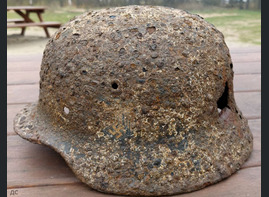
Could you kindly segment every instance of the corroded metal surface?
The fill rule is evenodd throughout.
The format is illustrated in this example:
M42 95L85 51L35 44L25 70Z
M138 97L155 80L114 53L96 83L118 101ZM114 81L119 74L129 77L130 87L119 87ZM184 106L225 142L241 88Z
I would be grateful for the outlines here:
M234 102L232 61L222 34L212 25L203 20L200 16L191 14L181 10L161 7L139 6L130 6L89 12L77 17L59 29L49 41L43 55L40 76L40 94L38 103L26 106L16 117L14 123L15 131L22 137L33 142L48 145L61 154L77 177L94 189L104 192L129 195L148 195L154 196L181 193L196 190L219 181L235 172L249 156L252 150L252 135L245 119Z

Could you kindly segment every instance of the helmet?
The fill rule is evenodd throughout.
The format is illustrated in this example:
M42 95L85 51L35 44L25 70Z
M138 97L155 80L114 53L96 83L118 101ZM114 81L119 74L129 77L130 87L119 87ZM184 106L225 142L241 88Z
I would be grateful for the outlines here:
M217 182L229 176L241 167L252 151L253 139L246 120L236 105L233 92L233 66L229 50L224 41L223 34L201 17L178 9L148 6L128 6L87 12L77 17L60 28L48 42L44 51L40 74L40 92L38 102L27 106L14 118L15 131L22 137L33 142L47 145L59 153L80 180L94 189L104 192L117 194L151 196L166 195L193 191Z

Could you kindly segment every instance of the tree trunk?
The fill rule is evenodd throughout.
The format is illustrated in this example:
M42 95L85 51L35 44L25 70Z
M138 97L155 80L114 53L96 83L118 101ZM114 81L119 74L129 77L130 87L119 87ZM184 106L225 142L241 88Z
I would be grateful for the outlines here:
M60 0L60 7L63 7L64 6L63 1L64 0Z
M243 0L240 0L239 5L240 10L244 9L243 8Z
M246 4L246 8L248 11L249 7L249 1L251 0L247 0Z

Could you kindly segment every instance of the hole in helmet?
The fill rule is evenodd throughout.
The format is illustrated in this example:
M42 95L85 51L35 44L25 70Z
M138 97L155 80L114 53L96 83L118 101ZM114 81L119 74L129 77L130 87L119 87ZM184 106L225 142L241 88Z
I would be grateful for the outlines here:
M231 62L230 66L231 70L233 68L233 64Z
M82 70L81 74L82 73L84 75L86 75L88 72L86 70Z
M147 72L147 69L143 67L142 70L143 72Z
M147 27L147 31L150 35L151 34L156 31L156 27L154 26L150 26L152 27Z
M239 116L240 119L242 119L242 117L238 110L236 108L235 111Z
M225 88L223 93L222 96L218 99L217 104L218 109L222 110L223 109L226 107L230 108L228 106L228 83L226 82Z
M68 115L70 111L69 108L65 107L64 108L64 112L67 116Z
M118 87L118 84L115 82L112 83L112 88L115 89L119 88Z

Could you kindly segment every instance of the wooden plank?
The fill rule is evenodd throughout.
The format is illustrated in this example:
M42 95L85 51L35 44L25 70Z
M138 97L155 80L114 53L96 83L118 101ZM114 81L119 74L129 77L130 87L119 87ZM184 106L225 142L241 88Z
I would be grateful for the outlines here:
M33 61L36 62L36 61L41 63L42 58L42 54L32 54L30 55L7 55L7 63L15 62L18 63L25 62L29 62Z
M250 52L248 53L236 53L238 54L233 53L231 54L232 60L233 63L244 62L261 62L261 54L260 52L256 52L252 53Z
M7 104L17 104L26 103L30 103L38 101L39 89L39 84L36 84L32 85L21 85L7 86Z
M261 46L259 45L255 46L251 46L243 47L242 46L238 47L229 47L230 52L231 54L244 53L254 53L258 52L261 53Z
M7 73L12 72L19 72L23 71L26 72L31 71L35 71L39 72L40 70L41 60L37 60L39 61L29 61L13 62L8 62L7 65Z
M259 74L254 74L250 75L235 75L234 78L234 91L260 91L261 89L261 75Z
M18 190L18 196L21 197L50 197L54 196L61 197L78 197L76 196L83 197L122 197L124 196L106 194L93 190L89 187L86 185L82 183L78 183L76 184L63 185L49 186L34 187L28 188L14 188L13 191ZM8 189L7 192L7 197L10 197L10 192L11 194L12 189Z
M235 93L235 97L236 103L239 108L242 112L245 117L249 119L256 119L261 117L261 92L237 92L239 93Z
M7 19L7 23L20 23L25 21L22 19Z
M79 181L72 172L63 159L60 155L51 149L45 146L31 143L23 139L18 136L8 136L7 139L7 186L8 188L24 186L33 186L38 185L55 184L74 183Z
M21 105L7 105L7 135L15 135L15 133L13 129L13 120L15 116L25 105L23 104Z
M248 121L250 129L253 135L253 151L251 154L250 158L243 164L242 168L244 168L256 166L261 166L261 119L258 119L254 120L250 120Z
M174 195L174 197L236 197L261 197L261 167L254 167L252 168L242 169L230 177L218 183L200 190L193 192L185 194L178 195ZM51 196L64 197L72 197L76 196L83 197L109 197L107 196L116 197L116 196L121 197L118 195L112 195L106 194L92 190L84 184L74 184L70 185L61 185L41 187L21 188L17 188L19 197L37 197L35 196L43 197ZM11 191L9 188L7 191L9 197Z
M30 10L39 11L45 11L43 10L47 9L47 7L41 6L8 6L7 9L7 11L12 10L20 10L18 11L23 10L28 10L32 11Z
M261 74L261 62L239 62L234 64L233 63L233 68L235 75L238 74Z
M178 197L233 197L260 197L261 195L261 167L252 167L254 168L249 168L240 170L236 173L230 177L218 183L198 191L186 194L180 195L175 195Z
M7 85L11 85L28 84L37 84L39 81L39 71L30 71L26 72L24 71L20 71L18 72L7 72Z
M61 23L57 22L30 22L28 23L23 23L11 24L7 24L7 28L14 28L29 27L35 27L33 26L42 27L46 27L59 28L61 25Z

